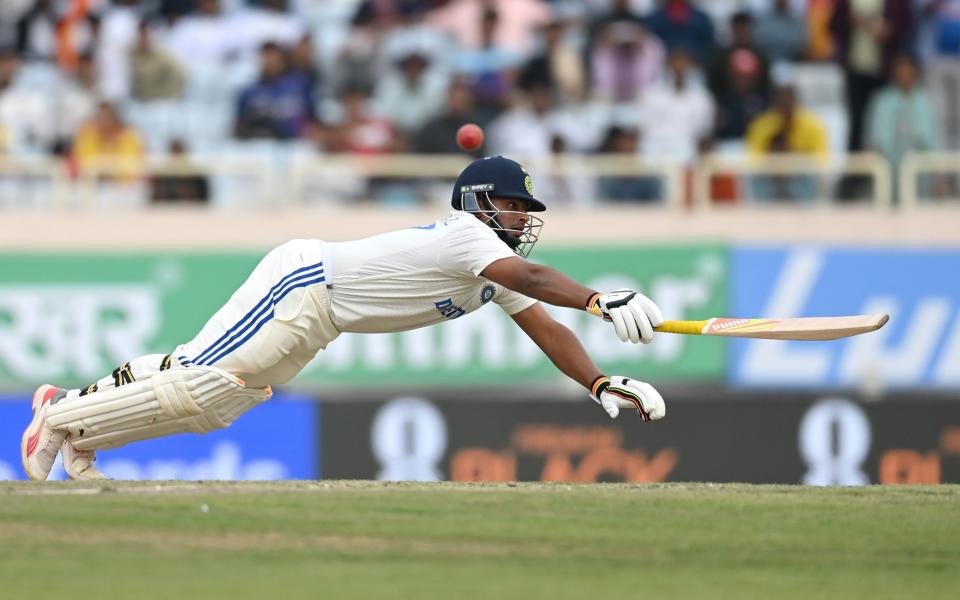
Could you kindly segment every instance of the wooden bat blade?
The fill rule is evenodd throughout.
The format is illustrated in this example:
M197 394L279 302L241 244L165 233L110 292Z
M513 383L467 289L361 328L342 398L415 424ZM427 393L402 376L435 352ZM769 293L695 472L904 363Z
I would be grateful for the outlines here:
M878 330L888 321L889 316L885 314L830 317L803 317L779 319L714 318L702 321L665 321L661 326L653 328L658 332L785 340L833 340Z

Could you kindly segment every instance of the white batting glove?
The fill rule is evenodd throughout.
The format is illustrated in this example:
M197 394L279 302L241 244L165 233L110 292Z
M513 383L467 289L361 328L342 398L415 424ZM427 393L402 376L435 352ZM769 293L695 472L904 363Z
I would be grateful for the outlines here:
M611 418L616 418L619 414L621 408L636 408L644 422L663 418L666 412L665 403L662 397L656 389L648 383L620 376L601 376L596 379L591 387L591 396L595 402L601 405Z
M598 293L591 296L586 307L588 311L613 323L617 335L623 342L630 341L634 343L642 342L646 344L652 341L654 332L653 327L661 325L664 321L660 310L652 300L640 293L625 289L603 294Z

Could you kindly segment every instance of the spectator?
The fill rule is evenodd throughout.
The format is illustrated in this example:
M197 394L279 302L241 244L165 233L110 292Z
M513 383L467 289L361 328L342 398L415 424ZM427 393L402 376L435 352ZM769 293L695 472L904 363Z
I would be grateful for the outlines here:
M299 16L289 11L289 0L261 0L254 6L248 6L227 18L230 35L236 44L236 48L243 56L252 58L265 43L271 42L283 47L291 47L301 40L307 32L305 23Z
M543 30L544 47L523 67L519 84L522 89L529 89L534 86L546 86L555 94L568 101L577 102L584 97L585 78L583 61L578 53L568 44L563 42L567 24L559 19L553 19Z
M311 90L317 90L321 83L321 75L320 70L315 61L315 49L312 36L308 34L302 37L290 50L289 55L290 71L297 74L306 80Z
M449 60L451 53L448 38L435 27L426 26L424 16L428 6L426 0L361 0L351 20L352 30L340 49L335 74L335 89L339 95L350 89L373 89L383 72L390 70L394 63L405 55L415 52L428 56L433 64L438 65Z
M829 146L825 128L821 121L812 113L797 106L796 91L792 86L785 85L777 88L774 95L774 104L772 108L761 115L750 124L747 135L748 150L757 154L764 154L779 150L784 152L817 155L826 155Z
M591 45L598 35L611 24L619 22L627 22L642 26L644 23L642 13L636 10L635 3L631 0L612 0L608 10L597 17L590 23L588 32L591 41ZM617 131L625 131L618 128Z
M288 71L286 54L278 45L268 41L260 50L261 70L259 80L241 92L238 100L234 133L240 139L262 138L286 140L309 136L316 121L314 109L314 94L309 81L303 75Z
M778 153L805 154L815 157L824 157L828 151L828 139L824 125L814 114L797 106L795 89L790 86L781 86L775 91L774 106L751 123L747 135L748 150L757 155L765 155ZM815 192L814 181L808 176L778 176L756 178L754 188L760 198L778 200L812 200Z
M146 101L177 98L181 95L184 85L184 74L178 62L168 53L154 46L147 21L141 21L138 28L137 41L131 56L132 76L132 94L135 99L142 101Z
M358 4L352 19L352 25L362 27L370 27L379 31L387 30L395 23L398 12L403 4L410 4L403 0L386 2L379 0L361 0Z
M69 11L57 22L57 63L60 68L69 72L74 70L80 57L86 55L96 55L99 43L99 34L102 23L101 15L102 3L86 2L71 2Z
M615 23L622 22L644 27L645 23L643 16L647 11L638 11L635 0L613 0L608 8L590 22L587 28L587 48L595 48L602 33Z
M846 77L847 109L850 121L848 144L848 150L852 152L862 150L864 116L870 97L885 84L890 63L894 55L903 49L913 26L912 0L836 0L835 8L829 25L835 39L835 48L838 60L845 69Z
M482 48L489 44L514 54L523 59L530 55L533 50L532 40L536 31L548 23L553 15L549 6L541 0L452 0L444 6L433 11L427 18L428 24L451 33L461 46L470 49ZM493 40L487 40L482 31L475 26L484 19L484 14L491 11L497 13L502 19Z
M763 72L765 83L768 83L768 59L766 55L758 46L755 39L755 19L748 11L736 11L729 16L730 43L719 49L714 60L707 63L710 89L723 91L728 81L728 68L731 55L737 51L745 49L757 55L763 62Z
M175 22L164 41L165 49L172 53L179 63L189 70L200 69L220 68L238 52L237 42L230 28L229 19L222 13L220 0L196 0L196 10Z
M381 38L379 56L385 68L389 68L390 64L410 53L415 52L426 57L434 67L447 72L452 68L450 62L457 47L455 41L445 32L429 25L426 20L429 3L422 0L402 0L397 3L393 26L384 31Z
M428 57L415 52L402 57L395 66L377 85L374 98L374 110L389 120L404 134L411 135L415 133L434 115L440 110L444 102L447 86L447 76L432 66Z
M754 36L757 45L767 56L772 63L798 60L804 57L809 41L809 34L807 25L803 18L793 13L790 0L774 0L772 8L757 17Z
M187 156L185 143L179 139L173 139L169 147L169 156L165 166L163 174L152 176L150 183L150 197L152 202L156 204L187 203L206 204L209 199L209 185L206 175L199 169L191 164Z
M334 94L340 96L351 90L372 89L379 77L377 70L380 32L371 14L362 8L366 6L387 6L387 3L375 3L371 0L362 4L353 19L349 33L338 50L332 74Z
M458 79L452 82L447 93L447 104L444 112L427 123L415 136L413 146L415 152L424 153L457 153L461 152L456 142L456 133L462 125L480 120L476 110L473 96L470 87L463 81ZM473 153L478 158L485 154L482 147Z
M660 77L665 59L665 51L661 42L637 24L627 21L616 21L598 33L597 44L591 52L591 69L595 93L602 99L619 103L633 101Z
M21 19L33 9L34 0L7 0L0 3L0 48L8 49L15 47L17 40L17 25Z
M930 97L918 83L918 68L914 60L908 55L901 55L894 59L892 70L892 84L879 91L872 99L867 115L865 131L865 147L883 154L896 167L908 151L935 151L941 148L939 125Z
M513 102L513 106L490 123L487 129L488 137L488 150L493 154L512 155L524 157L542 157L550 155L555 129L552 119L553 98L547 87L535 86L528 91L526 95L517 94Z
M648 20L648 28L661 39L668 49L679 47L686 48L698 65L704 65L713 51L715 44L714 27L708 15L697 8L691 0L662 0L660 7L651 14Z
M465 49L459 52L455 60L456 70L470 81L478 106L482 112L491 116L501 110L512 88L522 61L521 54L497 44L498 33L500 26L500 13L492 9L484 12L480 21L481 40L479 47Z
M619 202L643 202L654 201L662 197L658 178L648 177L614 176L609 175L598 177L598 185L600 198L607 200ZM639 136L637 130L629 127L613 126L607 130L605 138L600 148L600 152L604 154L615 154L636 155L638 147Z
M770 92L769 64L765 56L754 43L752 32L753 22L748 12L737 12L730 18L732 44L717 54L708 71L708 85L717 103L716 137L721 140L742 139L746 132L747 125L768 107Z
M49 61L53 62L56 58L57 44L57 29L60 18L52 0L37 0L28 12L17 21L16 28L16 48L21 57L29 61L36 60Z
M100 80L99 89L104 98L114 101L123 100L129 97L131 92L131 53L136 43L138 24L141 18L139 12L137 0L113 0L112 7L105 12L100 23L96 50L97 72Z
M20 77L22 64L17 55L12 50L0 51L0 126L7 128L10 149L23 150L47 150L55 140L55 132L52 99L49 89L33 86Z
M585 209L592 207L591 200L597 197L594 174L582 161L565 159L560 156L570 151L567 139L559 130L555 123L551 123L550 146L548 155L533 158L523 164L536 182L536 191L543 197L551 198L551 206Z
M326 134L326 149L333 153L378 154L394 152L403 147L397 131L389 121L376 115L370 110L368 98L365 90L358 88L348 88L341 96L342 117Z
M107 173L111 178L126 179L137 175L143 154L143 144L139 135L122 121L114 106L108 102L101 102L94 118L79 130L73 144L73 156L77 166L82 171L95 169L105 161L109 162Z
M0 29L6 25L6 20L15 25L15 39L1 44L5 47L15 45L22 58L29 61L43 61L54 62L67 72L73 72L79 56L93 52L96 41L98 18L94 12L94 3L64 2L56 0L26 0L28 10L11 19L16 13L9 15L0 14ZM1 4L0 13L10 5L24 4L24 0L4 0Z
M950 150L960 150L960 0L924 0L920 46L926 61L927 80L932 99L937 108L944 137L944 146Z
M173 21L182 17L194 11L197 5L197 0L159 0L159 5L156 11L160 17Z
M689 164L697 155L701 146L709 140L714 123L715 109L709 93L692 73L692 57L685 49L677 47L671 52L668 58L666 79L653 86L642 95L637 110L641 138L640 149L645 156L670 159Z
M54 153L58 155L69 155L70 145L78 130L95 115L99 101L99 94L96 87L98 80L94 58L90 53L79 57L75 74L71 76L63 75L53 101L54 128L55 127Z
M807 50L809 60L826 62L836 58L834 37L830 24L834 10L834 0L808 0L808 5L806 9L807 23L809 35L809 44Z

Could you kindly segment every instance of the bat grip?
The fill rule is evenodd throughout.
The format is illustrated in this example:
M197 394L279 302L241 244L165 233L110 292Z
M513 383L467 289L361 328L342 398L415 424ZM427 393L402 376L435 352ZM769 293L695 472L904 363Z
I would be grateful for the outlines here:
M686 334L697 335L701 334L704 327L708 324L708 320L693 321L675 320L663 321L663 324L653 328L657 332L681 334Z

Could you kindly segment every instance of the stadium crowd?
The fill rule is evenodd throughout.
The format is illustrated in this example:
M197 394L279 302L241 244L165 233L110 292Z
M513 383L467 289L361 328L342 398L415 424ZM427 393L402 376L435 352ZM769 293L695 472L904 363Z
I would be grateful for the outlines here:
M960 0L206 0L4 0L0 5L0 155L52 154L66 158L75 170L102 156L135 158L145 154L225 152L249 140L271 140L323 153L457 153L454 133L461 124L475 121L488 132L482 153L537 157L559 152L636 154L689 164L705 151L826 154L831 150L875 150L895 163L909 150L960 149ZM608 178L605 197L639 199L657 196L649 180ZM204 181L181 179L157 182L172 197L200 196ZM837 83L835 96L819 97L803 72Z

